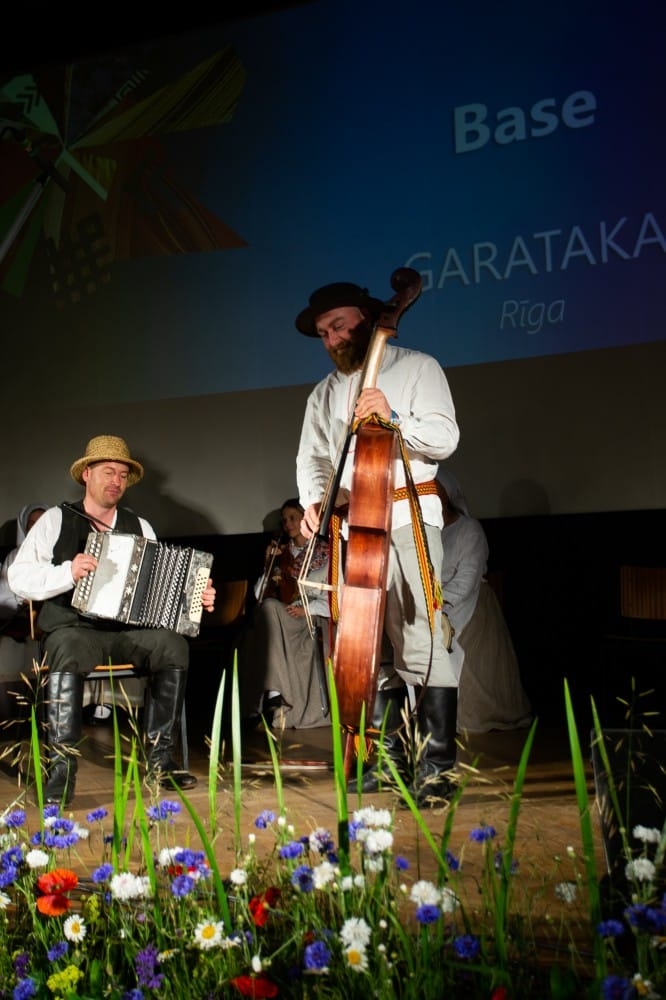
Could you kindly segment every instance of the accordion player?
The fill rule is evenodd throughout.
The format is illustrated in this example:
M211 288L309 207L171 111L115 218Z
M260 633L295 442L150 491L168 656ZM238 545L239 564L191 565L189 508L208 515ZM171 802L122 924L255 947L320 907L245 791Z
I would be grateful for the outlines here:
M203 608L201 597L210 577L214 557L209 553L172 545L141 536L113 531L93 531L88 535L85 552L97 558L97 568L76 584L71 604L82 616L101 618L144 627L163 627L191 637L198 636Z

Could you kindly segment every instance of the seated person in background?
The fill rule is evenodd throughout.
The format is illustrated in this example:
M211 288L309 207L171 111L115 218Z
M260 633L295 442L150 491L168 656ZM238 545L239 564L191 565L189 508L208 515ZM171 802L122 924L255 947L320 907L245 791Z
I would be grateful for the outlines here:
M532 722L531 706L522 686L516 654L499 602L485 578L489 548L483 528L479 521L470 516L466 501L457 480L451 473L440 468L438 482L444 517L442 583L447 617L455 630L453 643L462 649L464 659L459 683L457 728L459 732L484 733L492 730L524 728Z
M21 673L29 676L32 671L32 661L40 658L36 643L31 641L35 639L30 603L23 600L10 589L8 578L8 572L28 531L49 506L44 503L33 503L23 507L17 516L16 547L7 554L0 568L0 720L14 720L16 716L16 698L11 695L16 692Z
M307 728L331 724L323 714L321 686L323 676L318 639L312 636L297 585L308 543L301 531L303 508L294 497L285 501L280 510L283 535L268 547L264 572L255 585L256 604L250 626L243 637L238 653L238 665L241 715L248 723L260 721L261 712L270 723L269 713L273 712L272 724L287 728ZM326 583L328 577L328 542L323 539L316 539L307 580ZM327 592L313 589L307 591L311 616L330 616Z
M166 787L192 788L197 782L196 776L179 769L174 759L175 734L180 720L189 663L189 648L186 637L168 628L146 628L80 615L71 605L75 584L97 568L97 558L84 551L90 531L115 531L156 539L153 527L121 503L126 490L143 477L143 466L131 457L124 439L103 434L88 441L85 454L71 465L70 474L85 489L82 501L50 507L28 533L9 571L9 586L23 597L42 601L37 625L41 628L48 676L44 701L48 734L48 780L44 788L44 801L69 804L74 794L79 744L81 740L84 678L98 663L131 663L146 674L151 693L144 719L148 773ZM205 610L212 611L216 593L210 580L200 596Z
M29 531L39 518L49 508L47 504L37 503L24 506L19 513L17 520L16 541L16 547L7 554L0 568L0 633L11 637L19 641L25 640L31 633L29 617L29 604L11 590L8 579L9 568L14 561L21 545Z

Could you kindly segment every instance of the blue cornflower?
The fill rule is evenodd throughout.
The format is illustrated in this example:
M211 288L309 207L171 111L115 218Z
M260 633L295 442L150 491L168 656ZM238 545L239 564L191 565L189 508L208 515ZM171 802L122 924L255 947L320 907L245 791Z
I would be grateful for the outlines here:
M404 856L398 855L395 859L395 865L398 870L403 871L409 869L409 861Z
M3 889L13 885L17 878L18 878L19 872L16 866L10 865L0 871L0 889Z
M93 882L98 884L106 881L110 878L114 871L113 865L109 863L104 863L94 870L91 876Z
M301 855L304 850L302 843L295 841L291 841L291 842L281 847L278 853L279 857L283 859L293 859Z
M27 975L30 963L30 956L28 952L19 952L14 958L14 968L16 973L17 979L24 979Z
M259 829L266 829L269 825L275 821L276 817L274 812L270 810L263 810L255 820L255 826Z
M169 819L172 816L181 813L181 807L180 803L170 800L164 799L156 806L151 806L147 811L147 815L151 820L162 821Z
M622 935L625 929L623 924L619 921L614 919L610 919L599 923L597 930L601 938L616 937Z
M88 823L92 823L104 819L108 815L108 811L104 807L100 807L93 810L86 815L86 819Z
M174 858L175 862L189 868L193 868L198 869L204 861L205 855L203 851L195 851L191 849L182 849L174 853Z
M463 959L470 959L474 958L479 954L480 948L479 940L476 936L469 934L457 936L452 943L457 957Z
M440 909L437 905L431 904L422 904L417 907L415 914L418 921L423 924L430 924L436 922L440 916Z
M327 968L331 958L331 953L326 944L322 941L316 941L306 946L304 953L304 968L311 970L322 970Z
M59 849L65 849L76 845L80 841L80 836L76 831L74 821L61 817L57 817L57 820L45 831L43 840L44 846Z
M351 820L348 824L349 838L351 842L355 842L357 839L359 829L365 828L363 822L358 820Z
M493 838L496 836L496 828L485 824L480 827L474 828L470 831L470 839L480 843Z
M311 849L316 851L323 855L329 855L335 851L335 844L328 830L322 828L318 828L310 834L306 841L309 845Z
M153 945L149 945L137 953L135 960L135 967L139 986L141 986L151 989L160 989L164 978L164 974L155 972L158 963L158 948Z
M37 984L31 977L27 977L20 980L14 988L12 995L13 1000L27 1000L37 994Z
M22 847L14 846L5 851L0 858L0 867L5 867L7 868L21 865L24 859Z
M59 850L65 850L74 846L79 842L80 838L78 834L73 832L63 834L46 832L44 836L44 846Z
M4 817L4 825L8 828L17 828L22 826L25 822L26 818L26 814L25 810L20 809L16 809Z
M47 951L47 956L50 962L54 962L64 956L68 951L68 941L60 941Z
M603 1000L631 1000L635 995L633 983L625 977L614 975L609 975L602 981L601 988Z
M43 813L44 819L50 819L59 816L60 810L59 805L55 804L49 804L44 807Z
M72 832L76 825L74 820L64 817L58 817L56 822L51 825L51 830L55 832L61 832L65 833Z
M143 1000L144 996L143 991L137 988L135 988L128 991L124 992L122 996L122 1000Z
M661 934L666 928L666 912L652 908L644 904L633 904L625 909L625 915L630 925L640 931L651 934Z
M313 890L314 886L314 882L312 869L306 865L301 865L293 871L291 878L291 884L296 888L303 892L309 892Z
M29 838L29 842L32 846L37 847L41 846L43 841L42 834L41 830L32 834Z
M192 892L195 886L195 881L191 876L184 874L175 877L172 882L171 887L171 891L174 896L181 898Z
M446 865L447 864L451 871L458 871L460 867L460 862L458 858L451 852L448 849L445 854Z

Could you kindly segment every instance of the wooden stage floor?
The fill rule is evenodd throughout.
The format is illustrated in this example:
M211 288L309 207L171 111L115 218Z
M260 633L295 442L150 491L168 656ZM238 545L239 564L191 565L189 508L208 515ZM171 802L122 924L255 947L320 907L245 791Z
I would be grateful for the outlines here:
M545 908L556 903L554 884L574 880L583 867L579 819L566 731L551 727L537 730L523 790L514 855L530 893L542 895ZM512 788L527 730L473 736L461 741L457 772L467 783L456 809L448 849L464 857L471 877L478 875L469 836L470 830L485 823L496 828L498 850L507 828ZM337 829L336 799L333 776L331 727L275 732L287 820L301 837L317 827L326 827L334 836ZM102 806L112 813L112 728L107 725L85 727L75 798L67 812L83 823L89 811ZM264 808L278 812L278 795L265 732L259 729L244 738L242 758L241 841L247 845L247 836L256 830L254 821ZM391 791L365 796L362 803L395 810L393 851L419 864L424 878L435 874L436 863L411 812L399 806L397 796ZM220 769L214 801L221 835L216 838L222 870L233 868L235 851L233 777L230 763ZM190 768L200 783L186 794L205 824L210 808L208 785L209 764L204 735L190 739ZM16 803L28 808L28 822L37 820L30 795L6 761L0 763L0 810ZM598 813L595 806L592 762L586 772L600 878L607 871ZM433 837L440 843L450 809L425 809L422 814ZM182 842L195 843L198 834L185 811L176 818L176 834ZM358 808L357 796L348 796L348 811ZM119 712L124 734L129 733L125 713ZM161 798L177 797L162 789Z

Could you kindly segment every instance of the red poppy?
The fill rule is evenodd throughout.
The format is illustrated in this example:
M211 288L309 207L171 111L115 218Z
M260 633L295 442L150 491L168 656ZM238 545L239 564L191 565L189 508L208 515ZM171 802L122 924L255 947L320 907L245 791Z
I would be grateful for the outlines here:
M255 976L257 977L242 975L231 980L231 984L240 992L242 996L258 999L261 998L273 998L278 996L279 990L276 984L263 975Z
M78 885L78 876L69 869L55 869L38 877L36 886L43 895L39 896L36 901L36 905L39 912L47 916L60 916L71 907L71 901L63 894Z
M507 988L504 986L498 986L492 991L491 995L490 1000L509 1000L509 994Z
M42 893L47 894L62 893L74 888L78 885L78 877L74 872L68 869L55 869L38 877L37 882L37 887Z
M37 909L46 916L60 916L70 908L72 904L68 898L62 894L48 894L37 898L36 903Z
M280 890L276 887L269 887L263 894L252 897L249 903L249 908L255 925L259 927L263 927L269 918L270 912L277 902L280 896Z

